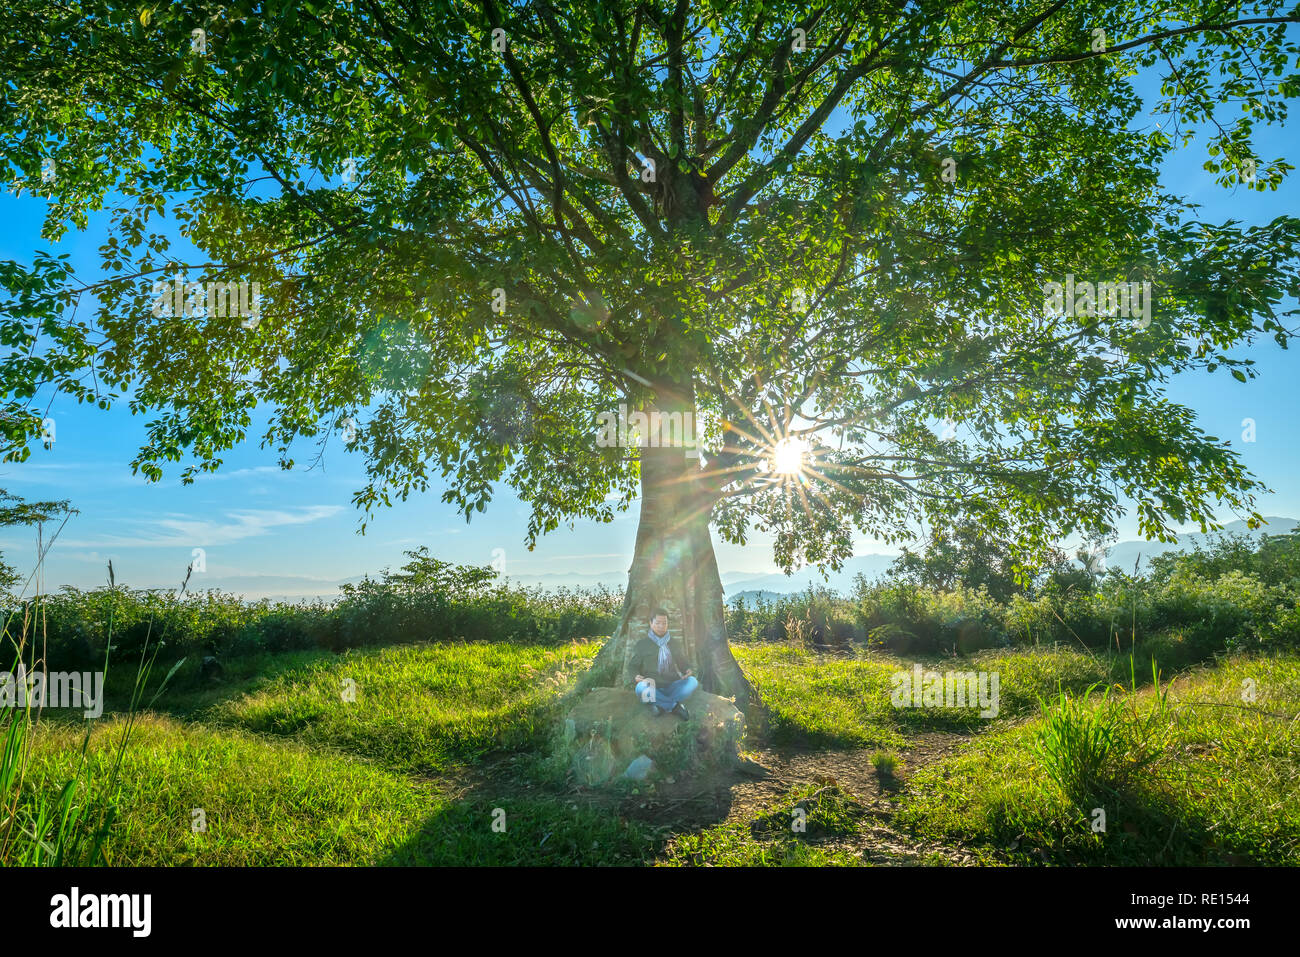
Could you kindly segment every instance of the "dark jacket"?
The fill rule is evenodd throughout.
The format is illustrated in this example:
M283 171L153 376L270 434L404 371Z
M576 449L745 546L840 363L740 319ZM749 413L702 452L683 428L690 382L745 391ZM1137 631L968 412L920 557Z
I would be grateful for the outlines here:
M632 673L655 679L657 687L665 687L683 676L685 671L691 669L690 663L685 660L685 653L680 640L670 634L668 649L672 658L665 673L661 674L658 667L659 648L647 634L636 643L633 650Z

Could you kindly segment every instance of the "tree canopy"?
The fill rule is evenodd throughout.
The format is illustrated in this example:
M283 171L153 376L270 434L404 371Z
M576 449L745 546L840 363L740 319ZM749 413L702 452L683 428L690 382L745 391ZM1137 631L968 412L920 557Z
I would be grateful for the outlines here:
M780 564L834 563L851 554L854 529L887 541L959 514L1040 551L1067 534L1102 537L1130 499L1144 534L1162 537L1178 522L1214 526L1215 508L1248 509L1258 486L1230 448L1165 393L1169 376L1194 367L1248 378L1252 363L1233 349L1265 337L1288 343L1300 221L1285 214L1263 226L1201 222L1193 205L1160 185L1159 165L1174 149L1205 149L1205 172L1227 189L1275 189L1292 166L1256 152L1258 126L1283 122L1298 89L1295 4L1014 0L960 2L474 2L114 3L17 0L0 12L0 175L49 199L45 236L52 241L107 206L113 227L101 251L106 278L78 279L64 256L1 264L7 455L25 457L51 390L148 414L148 438L132 465L154 479L174 460L188 480L254 431L290 467L299 441L351 438L369 473L354 502L366 511L443 482L446 500L471 515L503 481L532 507L528 540L576 517L609 520L638 494L640 450L598 445L596 418L618 406L695 412L702 427L704 507L725 539L772 531ZM150 306L176 275L191 283L258 283L261 309L253 320ZM1081 298L1059 315L1044 307L1051 284L1151 283L1147 312ZM788 438L808 443L801 464L785 475L772 468L772 449ZM203 254L193 262L172 249L174 229Z

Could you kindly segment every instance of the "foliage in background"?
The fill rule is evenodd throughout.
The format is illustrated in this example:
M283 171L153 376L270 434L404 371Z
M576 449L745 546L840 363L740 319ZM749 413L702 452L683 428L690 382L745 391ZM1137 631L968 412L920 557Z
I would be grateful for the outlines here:
M1100 576L1063 563L1050 566L1003 601L996 600L984 587L973 587L958 575L948 587L933 587L906 580L869 582L859 575L853 592L846 597L822 588L752 603L740 599L728 607L728 631L734 641L783 641L826 650L856 642L900 654L968 653L1009 645L1066 644L1081 648L1129 651L1135 642L1142 643L1173 667L1188 664L1222 651L1300 643L1300 535L1292 533L1253 540L1223 535L1185 553L1174 552L1153 558L1148 574L1132 575L1115 568Z
M1271 536L1258 544L1226 537L1186 553L1158 556L1147 575L1135 576L1114 569L1096 580L1077 569L1052 569L1001 603L984 589L960 585L945 590L905 581L868 582L860 577L849 595L822 588L751 603L739 599L728 607L727 628L733 642L783 642L820 651L864 645L901 655L968 654L991 648L1060 643L1079 648L1129 651L1136 641L1171 666L1184 666L1222 651L1300 643L1300 535ZM165 590L65 589L41 599L50 659L71 669L99 662L109 649L108 626L113 625L112 649L131 657L160 635L159 660L210 655L226 658L291 651L340 650L421 641L456 641L554 644L608 635L618 619L622 594L608 589L529 589L502 582L492 568L457 565L433 559L421 548L401 570L346 586L336 602L300 604L242 600L216 591L180 594Z
M55 667L74 669L101 661L110 647L109 628L112 624L112 650L131 659L161 635L158 660L169 661L188 655L226 657L316 649L333 650L423 641L498 641L545 644L608 634L618 617L622 593L600 588L546 591L503 583L492 568L456 565L432 559L423 549L407 553L412 559L401 571L343 586L343 595L331 604L248 601L220 592L180 593L163 589L129 590L121 587L86 590L65 586L59 593L40 597L42 613L48 625L48 654Z

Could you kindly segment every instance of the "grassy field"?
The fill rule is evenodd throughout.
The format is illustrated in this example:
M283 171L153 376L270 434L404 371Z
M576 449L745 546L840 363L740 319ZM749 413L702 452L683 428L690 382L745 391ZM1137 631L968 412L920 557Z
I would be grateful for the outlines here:
M1176 678L1163 693L1153 687L1106 701L1087 701L1072 714L1074 722L1098 728L1092 766L1066 768L1066 787L1044 772L1056 758L1042 743L1043 718L993 730L973 741L969 749L951 761L923 769L913 780L913 797L899 813L899 823L923 835L982 844L992 855L1028 863L1041 858L1063 863L1199 865L1225 863L1296 865L1300 857L1300 660L1240 658ZM1095 807L1106 812L1107 832L1094 832L1091 825ZM1254 702L1242 701L1245 688L1253 688ZM1071 713L1069 703L1052 714Z
M1233 655L1155 683L1127 660L1057 647L981 652L966 659L927 660L927 667L999 673L1001 707L995 720L953 708L896 708L890 702L891 676L913 661L869 650L830 657L787 645L738 645L736 655L771 709L765 734L746 738L746 756L798 769L759 792L738 781L707 814L698 811L676 781L600 794L577 788L543 758L564 694L595 654L597 643L550 645L431 643L342 652L295 652L229 660L220 681L201 680L193 667L182 668L165 694L136 722L116 780L118 813L104 849L109 863L138 865L365 864L577 864L856 865L877 863L1300 864L1300 657ZM47 798L83 759L97 781L106 777L126 721L106 713L85 746L81 725L43 718L36 731L25 799ZM109 709L126 705L120 674Z

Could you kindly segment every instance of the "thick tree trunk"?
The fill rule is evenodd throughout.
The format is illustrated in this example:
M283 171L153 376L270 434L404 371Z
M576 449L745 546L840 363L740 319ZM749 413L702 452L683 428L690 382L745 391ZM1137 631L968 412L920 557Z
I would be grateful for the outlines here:
M734 697L738 708L749 717L751 704L759 703L727 645L723 592L709 529L713 497L698 480L700 470L697 458L687 456L681 447L642 448L641 452L642 501L639 525L622 616L614 635L598 655L583 685L632 687L633 669L630 659L634 645L648 630L650 612L660 605L668 610L670 631L682 639L688 660L695 668L703 690L725 697Z

